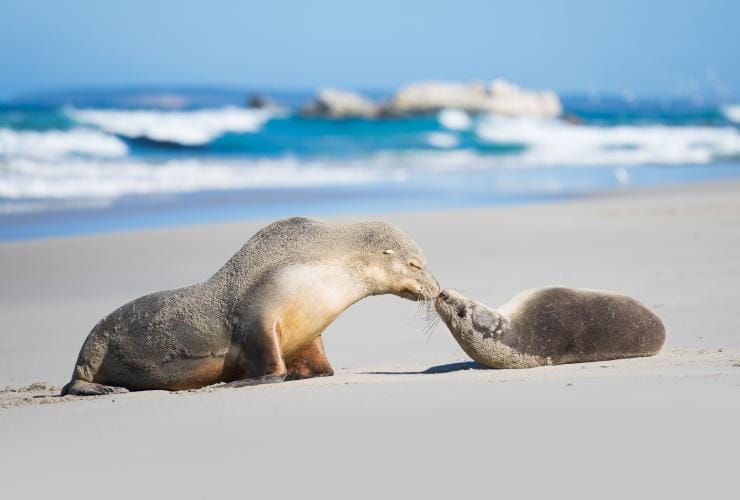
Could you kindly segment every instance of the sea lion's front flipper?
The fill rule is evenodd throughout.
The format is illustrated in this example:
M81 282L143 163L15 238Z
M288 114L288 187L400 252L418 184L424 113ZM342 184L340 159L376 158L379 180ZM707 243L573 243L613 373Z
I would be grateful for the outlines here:
M240 370L245 375L243 379L232 381L218 387L240 387L280 382L284 381L288 373L280 346L279 318L272 321L261 323L255 326L244 334L239 358Z
M317 377L328 376L332 376L334 372L327 357L323 344L322 337L319 336L306 346L286 359L286 365L288 372L287 380L296 380Z

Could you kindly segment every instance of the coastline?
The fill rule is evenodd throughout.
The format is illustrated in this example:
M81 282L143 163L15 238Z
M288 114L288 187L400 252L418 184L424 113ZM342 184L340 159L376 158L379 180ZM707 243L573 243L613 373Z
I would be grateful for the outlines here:
M47 491L55 495L81 487L73 479L81 463L86 487L106 487L124 469L151 487L148 492L197 494L183 482L163 479L193 474L215 480L202 494L235 494L241 487L230 483L230 477L246 477L250 482L243 494L268 494L279 484L281 493L299 493L314 484L327 496L423 495L434 497L495 490L496 494L571 491L617 497L638 491L682 498L731 490L735 485L733 452L740 444L736 423L740 417L740 342L734 312L740 289L740 181L627 190L551 204L390 213L379 216L398 224L421 245L440 282L494 307L522 289L557 284L619 291L641 300L663 317L669 338L658 357L522 370L460 370L431 374L416 373L436 366L451 369L468 360L442 325L427 339L413 303L393 297L376 297L360 302L337 319L325 333L326 348L337 373L336 377L233 390L208 390L179 393L149 392L71 401L45 397L46 390L0 393L0 442L4 443L0 466L6 478L0 485L9 492ZM0 247L0 318L0 386L19 388L38 381L57 386L65 384L84 336L101 317L128 300L149 292L181 286L209 277L267 220L243 221L3 243ZM134 485L117 481L112 497L134 494ZM386 475L387 484L367 484L370 474ZM341 222L374 217L354 215L327 218Z
M719 163L676 165L643 165L626 168L597 166L488 168L479 166L466 170L399 170L395 181L385 180L361 185L268 188L225 191L202 191L157 197L125 197L116 201L78 200L82 205L44 209L22 212L3 212L4 206L0 201L0 246L6 242L125 232L144 229L158 229L254 220L272 220L299 214L322 218L343 214L357 218L371 213L383 217L401 213L417 213L433 210L475 210L567 202L580 199L642 192L647 189L691 189L695 185L724 181L733 182L740 179L740 161Z

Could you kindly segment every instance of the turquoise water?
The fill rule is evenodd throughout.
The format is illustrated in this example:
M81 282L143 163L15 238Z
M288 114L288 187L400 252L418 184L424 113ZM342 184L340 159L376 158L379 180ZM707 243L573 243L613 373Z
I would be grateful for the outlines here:
M0 239L8 240L256 217L270 218L298 214L364 213L541 202L590 195L610 190L740 177L740 109L737 105L658 99L638 101L613 97L573 96L562 99L568 120L474 116L453 109L429 116L401 119L337 121L301 118L295 111L310 95L298 93L271 94L281 109L259 110L243 108L241 92L217 90L124 90L47 94L0 105Z

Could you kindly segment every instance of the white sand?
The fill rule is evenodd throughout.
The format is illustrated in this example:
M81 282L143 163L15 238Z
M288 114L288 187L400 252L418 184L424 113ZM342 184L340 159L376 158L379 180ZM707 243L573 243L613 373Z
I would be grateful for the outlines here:
M415 317L416 304L393 297L368 298L347 311L324 334L336 377L256 387L177 393L153 392L65 401L42 389L0 394L0 498L76 497L153 498L263 497L348 498L436 498L526 496L633 498L731 498L737 495L740 440L740 183L730 183L635 193L554 205L381 216L400 225L421 244L440 282L494 306L523 288L557 284L616 290L636 297L657 310L667 324L668 340L663 353L653 358L519 370L468 370L431 374L412 373L467 359L442 325L427 339L420 333L425 323ZM124 302L148 292L181 286L210 276L264 221L4 244L0 246L0 386L22 387L38 380L57 387L67 382L82 340L97 320Z

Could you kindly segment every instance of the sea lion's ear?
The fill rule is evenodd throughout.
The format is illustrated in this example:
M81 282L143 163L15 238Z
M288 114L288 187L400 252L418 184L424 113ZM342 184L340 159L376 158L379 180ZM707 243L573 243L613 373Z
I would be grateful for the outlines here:
M495 327L497 323L497 316L486 307L476 306L473 308L472 319L474 327L479 330L491 332Z
M388 255L394 254L395 253L393 249L387 249L383 251L383 254Z

